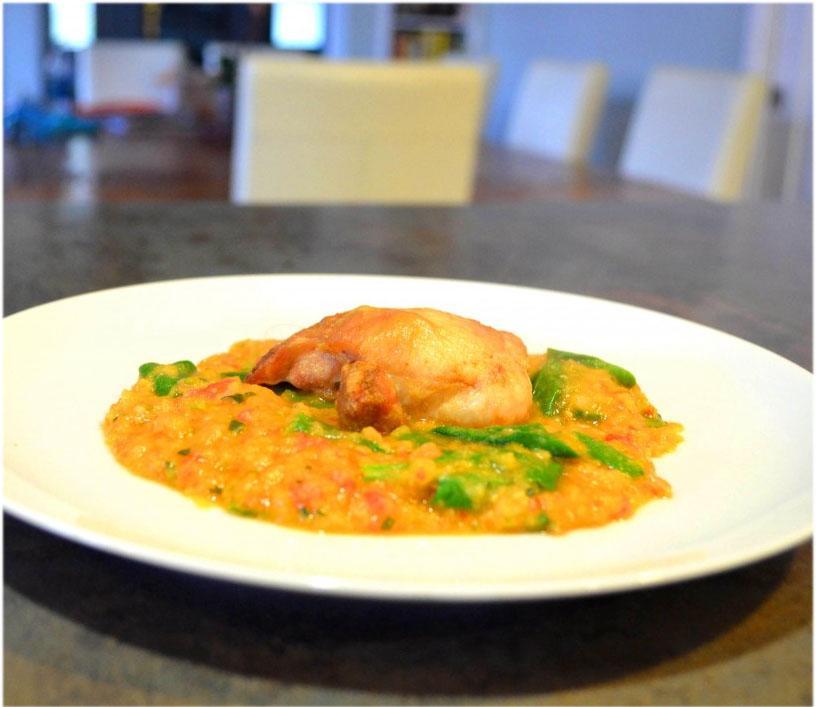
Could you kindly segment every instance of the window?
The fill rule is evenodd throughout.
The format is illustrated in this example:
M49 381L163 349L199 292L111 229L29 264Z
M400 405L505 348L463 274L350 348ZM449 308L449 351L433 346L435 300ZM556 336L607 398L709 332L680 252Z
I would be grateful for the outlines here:
M287 50L294 50L317 51L323 49L326 38L326 7L323 3L303 2L283 2L272 5L271 24L271 42L275 48Z
M66 50L76 51L86 48L92 44L96 37L96 16L94 3L86 2L71 2L65 1L49 4L49 34L51 42L56 46Z

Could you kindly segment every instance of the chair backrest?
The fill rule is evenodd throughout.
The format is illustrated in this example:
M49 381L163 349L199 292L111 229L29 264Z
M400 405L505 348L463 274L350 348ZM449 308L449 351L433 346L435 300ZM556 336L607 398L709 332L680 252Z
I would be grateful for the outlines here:
M740 197L758 133L767 91L766 83L756 76L717 72L661 67L651 74L639 100L622 151L620 170L624 176L656 183L723 201L735 200Z
M311 53L277 49L267 44L224 41L211 41L204 44L202 48L202 68L207 76L216 76L220 74L223 68L222 63L225 59L236 63L243 54L264 54L270 58L287 61L316 59L317 55Z
M511 147L540 154L560 161L579 164L587 162L594 141L605 100L608 83L608 71L604 65L595 63L567 63L541 60L531 63L526 70L510 114L505 144Z
M168 113L176 112L180 107L182 79L186 61L184 47L181 42L158 40L145 41L137 40L103 40L76 54L75 93L78 108L86 112L124 109Z
M231 181L231 199L239 203L465 203L472 195L485 86L484 72L472 67L451 67L425 63L378 63L284 62L247 54L240 61L236 102Z

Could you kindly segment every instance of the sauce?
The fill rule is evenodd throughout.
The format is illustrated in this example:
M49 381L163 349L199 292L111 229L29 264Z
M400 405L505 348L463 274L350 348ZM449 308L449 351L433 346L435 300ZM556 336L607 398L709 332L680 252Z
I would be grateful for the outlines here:
M647 501L671 496L670 485L656 475L652 459L675 448L681 440L681 425L663 421L637 385L625 387L607 370L569 359L558 361L565 388L557 414L543 415L537 407L527 423L507 428L469 429L442 427L427 419L384 435L369 427L357 432L338 429L338 414L332 402L280 386L274 389L243 382L246 373L275 342L246 340L197 364L142 365L139 380L112 405L102 425L106 440L116 459L131 472L233 513L296 528L339 533L423 533L434 534L540 532L559 534L578 528L598 526L629 517ZM545 356L530 357L544 363Z

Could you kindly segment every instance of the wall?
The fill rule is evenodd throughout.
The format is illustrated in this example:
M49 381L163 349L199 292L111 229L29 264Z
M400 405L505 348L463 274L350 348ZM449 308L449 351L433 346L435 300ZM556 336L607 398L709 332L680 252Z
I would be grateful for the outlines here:
M775 87L777 98L766 114L747 190L748 198L783 199L789 201L809 201L812 195L812 131L813 71L812 36L813 11L810 5L779 4L771 5L752 5L748 18L743 49L743 65L745 69L762 75Z
M34 4L3 4L3 102L4 114L13 110L24 100L40 100L44 95L43 66L43 53L45 40L46 16L46 6Z
M328 5L327 26L327 39L324 56L331 59L373 59L382 60L390 58L392 49L393 6L385 4L332 4Z
M492 57L500 63L500 71L494 101L488 117L486 138L497 143L503 138L512 101L527 63L538 58L580 61L600 61L606 63L610 71L609 95L592 158L594 165L612 169L616 164L634 102L646 77L655 65L666 64L725 70L739 70L743 29L748 6L736 4L705 5L645 4L621 5L491 4L481 6L479 16L484 25L479 47L471 47L471 53Z

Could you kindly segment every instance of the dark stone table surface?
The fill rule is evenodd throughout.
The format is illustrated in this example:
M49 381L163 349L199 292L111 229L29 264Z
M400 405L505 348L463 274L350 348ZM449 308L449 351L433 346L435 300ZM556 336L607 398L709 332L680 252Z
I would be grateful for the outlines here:
M809 542L765 561L714 576L648 590L570 600L457 605L355 600L252 588L178 573L115 557L54 536L6 515L4 527L4 703L10 704L812 704L812 550ZM5 206L4 309L6 315L58 298L115 286L185 277L243 273L340 272L433 276L520 284L604 297L670 313L735 334L810 368L812 352L812 209L775 204L716 205L695 200L655 202L528 203L447 208L319 207L243 208L211 203L82 206L32 203Z

